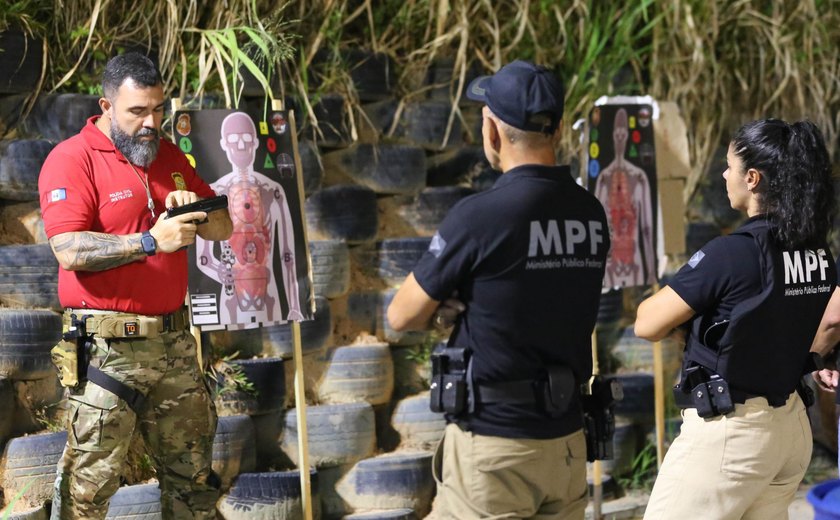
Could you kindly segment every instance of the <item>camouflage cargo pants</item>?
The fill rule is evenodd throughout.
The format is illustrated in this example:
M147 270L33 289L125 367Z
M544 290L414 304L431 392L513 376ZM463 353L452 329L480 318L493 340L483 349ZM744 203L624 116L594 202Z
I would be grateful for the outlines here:
M69 394L70 406L67 445L58 466L58 476L53 518L68 519L101 519L105 517L111 497L119 487L132 434L139 427L154 464L161 491L163 519L216 519L215 504L220 492L207 478L211 475L212 445L218 418L196 357L196 341L187 331L174 331L153 339L97 339L92 365L146 395L145 403L138 416L116 395L90 382Z

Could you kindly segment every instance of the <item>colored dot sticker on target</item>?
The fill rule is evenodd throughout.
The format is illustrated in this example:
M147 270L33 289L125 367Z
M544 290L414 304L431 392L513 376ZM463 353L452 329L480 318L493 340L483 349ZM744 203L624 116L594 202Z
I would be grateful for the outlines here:
M588 167L588 173L589 177L594 179L599 175L600 171L600 163L596 160L589 160Z
M179 141L179 146L182 152L186 154L190 153L192 149L192 145L191 140L187 137L182 137Z
M636 130L634 130L631 135L632 142L637 144L640 143L641 139L641 135L640 131Z
M591 142L589 149L589 153L590 157L594 159L599 157L600 153L600 148L598 144L598 143L593 142L592 144Z
M266 144L267 148L270 153L275 153L277 148L276 142L274 138L270 137L266 140Z
M630 129L635 129L636 127L636 117L634 116L630 116L628 119L628 125Z
M191 166L194 168L196 167L196 163L195 158L190 154L188 153L184 155L186 156L186 157Z
M628 153L629 157L634 158L638 157L638 153L637 149L635 145L631 145Z
M266 155L266 157L264 163L264 168L269 169L273 169L275 166L272 160L271 159L270 155Z
M268 135L268 126L267 122L263 121L259 121L259 130L261 135Z
M599 132L597 128L592 128L590 131L590 140L593 141L597 141L599 137Z

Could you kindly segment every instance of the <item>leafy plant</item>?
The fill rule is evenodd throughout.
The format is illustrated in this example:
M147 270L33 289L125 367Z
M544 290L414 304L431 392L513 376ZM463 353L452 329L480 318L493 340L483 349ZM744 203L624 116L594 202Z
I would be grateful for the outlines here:
M257 397L258 392L251 381L247 377L240 366L234 363L229 362L238 355L238 351L213 363L206 375L212 382L211 386L215 392L215 397L234 392L244 392Z
M626 475L618 477L617 481L622 488L629 489L649 491L652 487L657 473L657 462L656 447L654 443L647 443L641 451L634 458L630 472Z

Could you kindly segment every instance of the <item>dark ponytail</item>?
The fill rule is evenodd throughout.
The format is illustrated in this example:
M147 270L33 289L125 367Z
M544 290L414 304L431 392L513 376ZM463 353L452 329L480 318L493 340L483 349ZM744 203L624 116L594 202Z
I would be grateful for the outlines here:
M816 248L824 243L833 220L835 209L834 187L831 177L831 164L821 131L810 121L802 121L792 124L776 119L764 119L745 124L736 134L732 141L734 152L743 162L744 172L751 168L758 170L767 184L760 193L762 210L777 227L779 240L787 249Z

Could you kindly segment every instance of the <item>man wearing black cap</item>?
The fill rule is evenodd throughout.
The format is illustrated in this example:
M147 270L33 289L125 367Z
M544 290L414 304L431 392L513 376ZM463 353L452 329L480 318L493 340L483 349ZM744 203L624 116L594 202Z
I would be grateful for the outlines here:
M434 462L439 494L436 510L445 518L464 519L494 517L583 519L588 491L585 476L586 449L579 400L579 386L589 380L592 370L590 343L596 317L609 242L605 212L598 200L575 183L567 166L557 166L555 153L563 110L563 87L548 69L518 60L489 77L478 78L469 86L468 97L483 102L483 145L488 162L503 173L492 189L464 199L452 208L423 256L395 296L387 312L390 325L397 330L455 326L446 347L433 355L432 409L445 411L448 425Z

